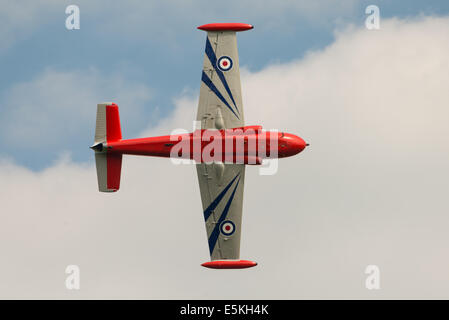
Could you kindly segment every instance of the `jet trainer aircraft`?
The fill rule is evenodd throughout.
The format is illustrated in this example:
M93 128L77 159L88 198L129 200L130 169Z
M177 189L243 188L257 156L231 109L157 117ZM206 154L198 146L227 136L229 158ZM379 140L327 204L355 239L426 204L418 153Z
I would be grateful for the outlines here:
M197 119L201 126L192 133L133 139L122 139L118 107L113 103L98 103L94 146L90 146L95 152L96 165L99 190L103 192L116 192L119 188L120 182L122 155L126 154L189 159L194 160L196 164L211 261L201 264L205 267L219 269L234 269L254 267L256 262L240 259L240 248L242 209L245 169L246 164L261 165L263 159L289 157L301 152L308 144L298 136L286 133L262 130L261 126L245 126L242 101L236 32L252 29L252 25L240 23L214 23L201 26L197 29L207 31L205 54L201 82Z

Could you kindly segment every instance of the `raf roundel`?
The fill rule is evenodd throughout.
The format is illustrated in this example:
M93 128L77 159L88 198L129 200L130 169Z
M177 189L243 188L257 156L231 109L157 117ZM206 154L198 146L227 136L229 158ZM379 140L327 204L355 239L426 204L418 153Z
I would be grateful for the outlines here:
M228 220L224 221L223 221L220 227L221 233L226 236L231 236L235 231L235 225L232 221Z
M223 56L219 58L217 62L217 67L222 71L228 71L232 68L233 64L232 60L230 57L226 56Z

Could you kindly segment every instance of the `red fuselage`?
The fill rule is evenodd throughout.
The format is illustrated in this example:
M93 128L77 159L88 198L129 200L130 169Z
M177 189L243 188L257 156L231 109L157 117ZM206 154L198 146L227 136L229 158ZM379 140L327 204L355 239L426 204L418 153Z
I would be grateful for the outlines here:
M125 154L177 158L192 159L198 162L210 162L217 161L231 163L261 164L262 159L269 158L280 158L292 156L302 151L307 145L305 141L296 135L281 132L269 131L263 131L260 126L249 126L247 127L223 130L197 130L192 133L133 139L128 139L109 142L105 145L107 152Z

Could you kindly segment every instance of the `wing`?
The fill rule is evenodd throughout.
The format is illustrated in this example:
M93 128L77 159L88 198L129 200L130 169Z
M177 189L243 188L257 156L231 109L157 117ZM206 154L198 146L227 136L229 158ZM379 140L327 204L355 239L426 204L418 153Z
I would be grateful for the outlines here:
M210 24L199 27L199 29L208 31L207 36L198 110L197 119L201 124L201 129L222 129L240 127L244 126L244 117L243 113L236 31L242 31L252 29L252 25L242 24ZM196 164L211 260L238 260L240 255L240 245L245 168L245 164L232 164L216 163L208 164ZM255 263L246 261L240 261L231 265L209 265L209 267L230 268L254 267Z
M244 123L239 66L239 62L236 35L236 31L208 31L206 40L206 44L201 86L197 116L197 121L201 121L201 129L217 129L241 127Z
M204 217L205 221L211 260L239 259L242 215L242 208L244 184L245 168L245 164L227 164L219 163L205 164L197 164L197 172L199 181Z

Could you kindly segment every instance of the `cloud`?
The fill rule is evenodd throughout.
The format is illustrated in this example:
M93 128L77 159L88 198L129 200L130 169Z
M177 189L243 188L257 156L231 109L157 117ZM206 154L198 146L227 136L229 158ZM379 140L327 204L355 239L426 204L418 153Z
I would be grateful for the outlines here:
M0 53L13 45L16 41L25 39L37 29L45 25L48 17L54 15L57 11L59 0L43 0L38 2L34 1L26 1L26 4L13 1L0 1L0 5L2 9L0 12Z
M447 298L449 288L447 247L449 159L447 118L449 99L446 86L449 79L449 42L449 18L425 18L409 20L383 20L379 31L351 28L340 31L334 43L323 50L309 53L306 57L287 64L272 65L256 73L245 71L242 76L246 122L298 134L312 145L297 157L282 159L276 176L259 176L257 168L248 167L246 176L241 257L259 262L257 268L225 272L201 268L199 264L209 259L196 175L194 166L174 166L166 159L151 159L140 157L125 157L121 190L114 194L98 194L93 164L78 164L63 158L46 170L33 172L6 160L0 164L2 219L0 226L0 248L4 257L0 275L1 297L87 298ZM151 132L169 131L179 126L190 129L196 107L196 98L180 97L173 115ZM65 290L65 266L77 263L81 269L81 291L74 292ZM365 290L365 266L377 264L381 272L381 291Z
M250 19L253 24L261 23L267 28L280 27L286 27L286 18L290 22L296 23L299 19L304 20L313 25L322 25L324 20L333 22L336 18L352 14L358 6L357 0L342 0L337 8L331 0L305 1L282 1L261 3L249 0L240 1L236 0L227 1L225 6L219 2L212 2L204 0L190 1L151 2L138 0L130 2L125 10L120 4L96 4L91 7L105 18L116 15L120 15L122 21L128 21L133 23L113 24L109 26L115 28L119 25L122 31L131 28L138 33L142 32L142 26L159 26L164 25L169 29L175 26L178 32L182 32L177 26L181 21L184 25L188 22L197 23L211 23L210 19L214 19L218 22L227 22L236 19Z
M135 125L142 125L142 116L144 105L151 99L151 89L143 84L127 80L122 74L111 73L107 74L101 73L94 68L76 71L61 71L49 68L31 80L15 84L9 88L2 99L0 130L4 147L20 150L38 150L45 152L56 148L66 150L75 149L82 140L84 149L93 138L96 107L97 103L105 101L113 101L119 104L123 103L130 112L123 115L131 128Z
M128 1L126 7L119 3L104 1L93 1L79 0L76 4L80 7L81 29L85 24L94 32L104 37L113 34L115 38L120 36L124 42L129 38L141 38L157 28L157 32L153 32L150 40L159 39L170 39L166 42L173 42L175 33L182 33L184 29L179 26L189 24L208 23L212 20L223 21L238 19L250 19L253 24L261 23L267 28L285 28L289 22L306 21L313 25L322 25L324 21L330 21L332 26L335 19L352 13L358 2L354 0L343 0L337 8L331 0L303 1L282 1L260 4L251 0L239 1L227 1L226 6L219 2L212 2L203 0L195 1L173 1L167 2L134 0ZM19 5L13 1L0 1L2 9L0 13L0 53L10 48L18 42L28 39L35 33L52 24L54 29L60 20L60 28L65 28L66 6L74 4L70 1L50 0L44 0L37 2L29 0Z

